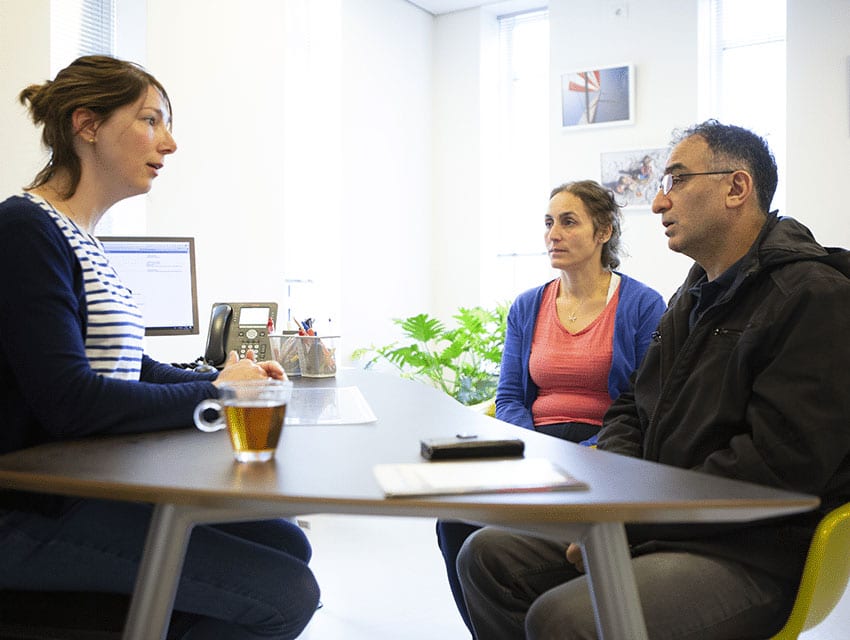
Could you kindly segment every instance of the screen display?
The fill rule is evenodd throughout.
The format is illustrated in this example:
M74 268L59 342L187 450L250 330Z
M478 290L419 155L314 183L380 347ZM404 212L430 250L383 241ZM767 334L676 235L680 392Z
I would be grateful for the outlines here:
M198 334L198 319L195 266L194 237L100 237L107 256L125 286L132 291L134 300L144 319L146 335L171 335Z
M270 309L267 307L242 307L240 311L239 322L239 326L266 326L268 322Z

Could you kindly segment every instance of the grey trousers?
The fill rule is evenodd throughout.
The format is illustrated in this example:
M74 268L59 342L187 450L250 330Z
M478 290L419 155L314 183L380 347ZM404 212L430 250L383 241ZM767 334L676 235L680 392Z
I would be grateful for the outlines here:
M527 639L532 640L593 640L597 638L593 607L586 579L565 558L566 542L552 542L488 527L478 531L468 538L460 552L457 565L464 597L477 640ZM659 552L633 558L632 564L650 639L724 640L767 639L782 627L790 610L794 595L772 578L731 561L681 552Z

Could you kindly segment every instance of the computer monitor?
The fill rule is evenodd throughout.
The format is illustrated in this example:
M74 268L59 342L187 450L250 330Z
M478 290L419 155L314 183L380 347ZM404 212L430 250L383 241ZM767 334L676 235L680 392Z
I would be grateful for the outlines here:
M134 300L141 312L145 323L145 336L179 335L199 334L194 239L190 237L127 237L105 236L100 238L108 258L124 284L132 291Z

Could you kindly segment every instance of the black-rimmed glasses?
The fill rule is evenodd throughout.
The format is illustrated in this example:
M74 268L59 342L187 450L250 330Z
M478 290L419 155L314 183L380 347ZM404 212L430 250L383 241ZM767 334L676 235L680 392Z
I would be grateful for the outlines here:
M694 176L730 174L735 172L737 170L723 170L721 171L698 172L688 173L679 173L677 174L667 173L663 175L660 181L659 188L665 196L671 191L673 187L685 178Z

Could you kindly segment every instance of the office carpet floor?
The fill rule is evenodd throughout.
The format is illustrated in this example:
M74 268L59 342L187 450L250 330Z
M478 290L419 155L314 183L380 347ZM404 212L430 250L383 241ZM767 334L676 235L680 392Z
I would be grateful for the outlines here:
M433 519L322 515L298 517L313 545L314 553L311 565L322 589L322 608L318 610L300 640L469 640L469 634L456 611L445 576L442 558L437 547ZM850 621L850 588L832 614L818 627L800 636L800 640L847 640Z

